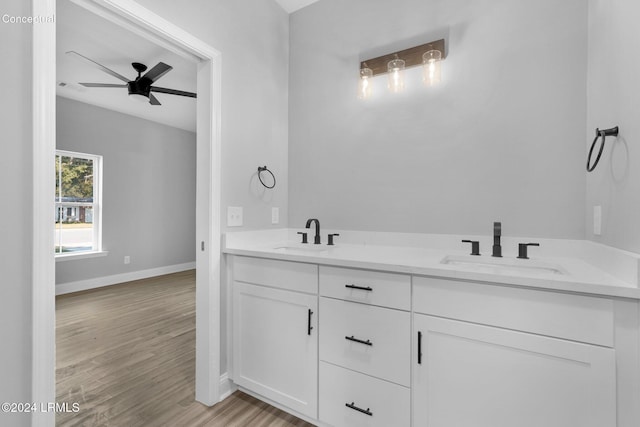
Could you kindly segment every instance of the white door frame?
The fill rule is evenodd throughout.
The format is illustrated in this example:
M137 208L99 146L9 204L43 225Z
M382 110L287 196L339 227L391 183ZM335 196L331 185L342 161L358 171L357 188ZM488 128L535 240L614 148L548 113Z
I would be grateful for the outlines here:
M212 406L220 400L220 361L221 205L221 147L220 128L221 106L221 56L219 52L187 32L131 0L73 0L78 4L98 14L188 57L200 60L197 69L197 142L196 235L197 239L196 308L196 401ZM55 261L53 251L54 226L52 216L55 208L53 195L56 122L56 30L53 24L33 24L33 37L33 204L32 301L32 402L55 402ZM55 0L32 0L33 16L55 16ZM32 416L32 426L54 426L55 413L36 413Z

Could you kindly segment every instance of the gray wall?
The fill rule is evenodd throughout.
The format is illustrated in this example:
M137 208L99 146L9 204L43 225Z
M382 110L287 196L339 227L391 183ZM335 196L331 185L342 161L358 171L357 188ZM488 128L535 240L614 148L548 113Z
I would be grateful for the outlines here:
M226 206L242 206L244 210L244 226L230 231L288 226L288 113L289 15L272 0L191 0L187 3L170 0L136 0L142 5L186 30L221 52L222 66L222 184L222 208L226 211ZM272 190L265 190L257 181L256 170L259 165L266 165L276 174L277 186ZM221 306L221 373L226 372L226 305ZM271 225L271 207L280 207L280 225ZM221 289L221 301L226 301L226 287ZM223 232L226 228L226 218L222 218Z
M188 31L221 52L222 64L222 152L223 170L222 185L223 231L226 226L226 206L240 206L244 208L244 226L230 231L286 227L288 206L288 158L287 154L288 132L287 126L289 39L288 15L272 0L215 1L207 0L191 0L187 3L170 0L137 0L140 4ZM272 190L265 190L257 180L257 166L267 165L276 175L278 185ZM280 225L271 225L271 206L280 207Z
M594 171L587 175L586 226L587 238L636 253L640 252L640 228L637 224L640 213L640 104L638 100L640 92L640 60L637 54L638 41L640 37L640 28L636 22L640 12L640 3L636 1L620 0L589 0L589 52L587 142L590 147L595 127L606 128L619 125L621 132L618 139L608 138L600 163ZM602 205L602 236L593 236L593 206Z
M0 56L3 60L3 65L0 69L0 81L4 82L0 104L0 139L3 152L0 158L0 174L3 184L0 188L0 198L2 202L0 236L7 246L0 258L0 341L2 345L0 352L0 402L31 402L31 270L32 208L32 185L31 78L31 25L4 24L0 22ZM31 3L20 0L3 0L0 15L5 14L23 16L31 14ZM30 426L30 416L0 413L0 426Z
M581 0L397 0L323 0L293 14L290 20L290 106L289 111L290 227L301 226L306 218L317 217L328 227L343 229L438 233L490 234L492 220L502 220L504 234L564 238L583 238L585 193L584 152L586 104L587 4ZM448 57L442 64L443 84L431 91L416 84L397 97L386 92L384 76L376 77L378 93L367 102L356 98L359 61L443 37L447 39ZM407 71L408 77L419 79L420 69Z
M103 250L110 252L104 257L65 261L56 263L56 283L60 284L93 278L186 263L195 261L195 243L196 134L190 132L57 96L57 149L103 155ZM131 263L125 266L123 259L125 255L131 256Z

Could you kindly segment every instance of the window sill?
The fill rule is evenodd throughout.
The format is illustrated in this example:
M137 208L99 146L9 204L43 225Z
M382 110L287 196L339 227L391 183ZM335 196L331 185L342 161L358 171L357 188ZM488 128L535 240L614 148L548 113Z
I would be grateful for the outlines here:
M94 251L90 252L86 252L68 254L56 255L55 257L55 261L58 262L68 261L75 260L83 259L100 257L107 256L109 252L107 251Z

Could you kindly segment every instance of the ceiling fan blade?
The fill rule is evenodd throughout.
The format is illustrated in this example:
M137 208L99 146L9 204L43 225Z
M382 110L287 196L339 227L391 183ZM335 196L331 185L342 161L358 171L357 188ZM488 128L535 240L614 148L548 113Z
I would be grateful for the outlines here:
M117 84L97 83L78 83L81 85L87 87L108 88L126 88L127 86L128 85L121 84Z
M183 96L195 98L197 97L197 94L195 93L178 90L166 88L155 86L151 86L150 90L153 92L163 93Z
M172 67L162 62L160 62L147 72L142 78L148 78L152 83L156 81L163 76L168 72L172 70Z
M89 64L102 70L102 71L127 83L131 80L114 71L86 57L74 51L69 51L65 54L71 55Z
M149 93L149 103L152 105L161 105L161 104L158 100L153 94Z

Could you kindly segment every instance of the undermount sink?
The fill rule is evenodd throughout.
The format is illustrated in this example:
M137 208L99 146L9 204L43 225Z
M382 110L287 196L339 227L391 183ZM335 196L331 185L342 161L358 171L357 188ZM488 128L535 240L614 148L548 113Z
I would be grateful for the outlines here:
M327 251L326 245L302 244L286 244L273 247L273 250L286 253L288 252L309 253L319 253Z
M509 258L497 258L482 256L447 256L439 263L447 265L464 267L475 271L500 274L533 275L564 275L568 274L565 269L556 264L542 261L525 259Z

